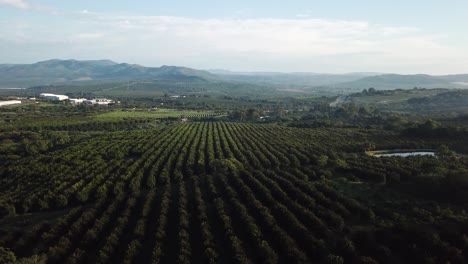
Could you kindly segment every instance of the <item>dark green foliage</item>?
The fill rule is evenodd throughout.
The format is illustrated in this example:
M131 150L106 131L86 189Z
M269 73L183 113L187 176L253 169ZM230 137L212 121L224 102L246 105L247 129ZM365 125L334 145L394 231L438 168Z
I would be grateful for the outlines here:
M3 163L0 169L0 246L12 249L1 254L28 260L47 258L48 263L346 263L464 263L468 242L467 215L464 211L468 186L468 160L452 151L455 141L437 134L418 138L402 133L400 129L381 130L386 123L398 124L398 118L380 115L368 109L350 104L338 110L322 106L308 112L303 121L318 120L319 112L333 114L336 120L367 122L378 116L382 118L373 129L362 129L357 122L351 127L301 128L275 124L256 124L263 108L246 108L231 115L235 120L239 117L250 122L231 122L219 121L155 123L147 127L133 127L153 121L133 119L109 123L99 121L78 123L45 123L36 127L13 124L5 131L1 131L2 141L10 145L1 149ZM396 147L437 149L439 157L377 158L366 155L364 151L372 149L391 149ZM442 121L425 121L415 127L423 131L436 131L446 126ZM366 90L367 94L375 94L379 91Z
M3 264L10 264L15 262L16 261L16 257L14 253L9 249L8 248L0 247L0 263Z

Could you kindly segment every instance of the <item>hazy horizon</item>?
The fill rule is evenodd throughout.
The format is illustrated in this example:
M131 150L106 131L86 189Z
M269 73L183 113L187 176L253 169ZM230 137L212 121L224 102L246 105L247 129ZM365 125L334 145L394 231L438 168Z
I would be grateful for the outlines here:
M425 74L438 75L467 73L468 55L465 51L468 44L468 38L464 33L468 20L463 10L468 10L468 3L464 1L453 1L449 4L433 1L378 3L363 0L350 3L342 1L331 1L327 3L311 3L307 1L293 1L286 6L279 1L257 1L253 3L244 0L233 3L218 3L214 1L198 1L194 7L192 2L158 3L141 1L132 4L121 1L114 1L110 4L84 1L70 3L50 0L0 0L0 49L0 63L32 63L56 58L84 60L109 59L115 61L154 67L173 65L207 70L216 69L244 72L303 72L339 74L358 72L369 72L407 74Z

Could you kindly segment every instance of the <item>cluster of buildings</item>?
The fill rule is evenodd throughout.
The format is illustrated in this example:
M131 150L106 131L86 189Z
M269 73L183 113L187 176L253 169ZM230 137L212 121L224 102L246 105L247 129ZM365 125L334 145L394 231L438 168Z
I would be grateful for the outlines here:
M46 93L41 93L40 96L41 99L52 101L63 101L68 100L71 104L78 105L82 104L87 105L107 105L112 104L115 102L114 101L104 98L91 99L81 98L69 98L69 96L56 94ZM20 100L36 100L36 98L32 97L19 97L14 100L0 101L0 106L6 106L11 105L20 104L23 102Z
M40 98L47 100L56 101L60 101L69 100L69 102L76 105L80 104L93 105L108 105L114 103L112 100L107 99L103 98L95 99L75 98L69 98L68 96L64 95L60 95L48 93L40 93Z

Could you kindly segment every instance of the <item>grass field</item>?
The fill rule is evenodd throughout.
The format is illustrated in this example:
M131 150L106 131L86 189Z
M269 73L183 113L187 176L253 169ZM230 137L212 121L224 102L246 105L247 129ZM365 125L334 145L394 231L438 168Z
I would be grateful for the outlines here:
M181 111L169 109L159 109L157 110L139 110L119 111L115 111L96 115L95 118L102 120L115 119L138 118L153 118L157 119L166 118L204 118L216 116L220 114L210 111Z

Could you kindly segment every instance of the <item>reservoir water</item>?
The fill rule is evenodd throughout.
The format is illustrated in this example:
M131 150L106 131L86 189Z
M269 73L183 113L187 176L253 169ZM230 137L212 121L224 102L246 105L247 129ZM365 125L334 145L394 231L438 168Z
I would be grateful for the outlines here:
M435 156L436 154L435 152L423 151L420 151L416 152L404 152L386 153L376 154L373 156L378 157L391 157L395 156L402 157L416 156L420 155L425 156Z

